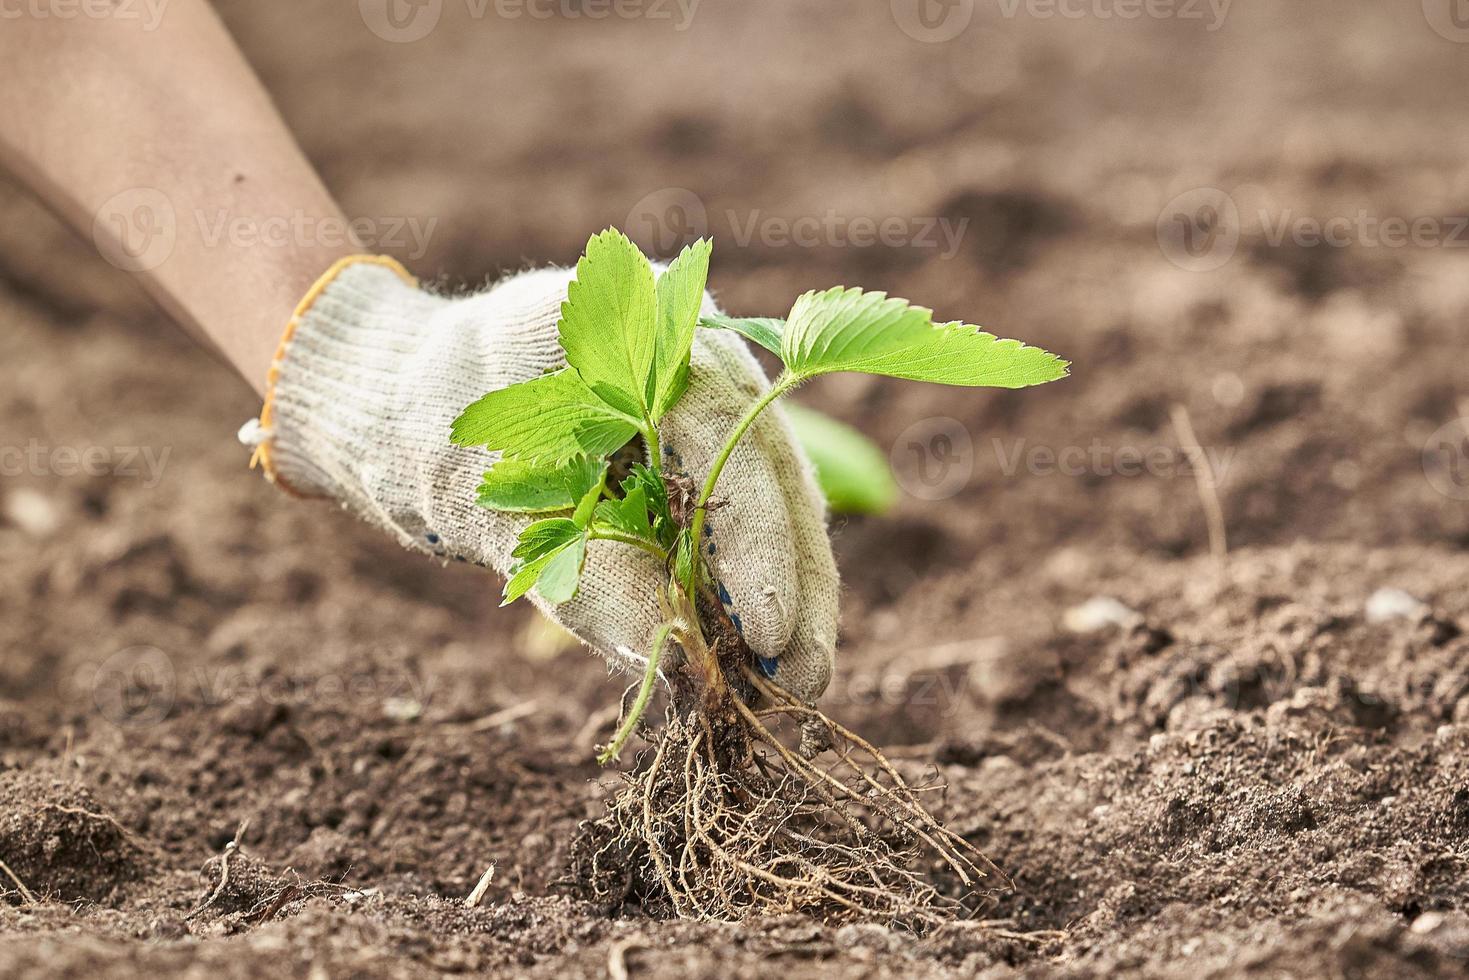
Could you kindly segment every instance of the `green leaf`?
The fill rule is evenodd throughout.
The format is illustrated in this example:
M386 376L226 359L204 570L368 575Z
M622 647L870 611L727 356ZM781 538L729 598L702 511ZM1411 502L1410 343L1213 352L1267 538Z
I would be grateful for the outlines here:
M596 520L619 533L659 544L650 521L646 494L642 486L636 486L620 500L603 500L597 505Z
M786 321L776 318L735 318L722 315L713 315L700 318L700 325L707 328L732 330L764 348L777 356L782 356L782 337Z
M576 594L585 559L588 537L584 532L567 546L557 551L543 569L536 584L536 591L549 603L558 604L568 601Z
M697 584L694 580L696 572L695 555L692 547L690 533L686 528L677 533L677 537L674 548L674 559L672 577L672 581L686 588L697 589Z
M520 563L513 567L502 594L502 607L510 604L523 596L534 586L547 565L560 552L552 551L534 560Z
M656 281L658 328L655 353L655 370L651 392L652 420L656 422L677 402L687 387L691 347L705 292L712 242L701 238L685 248Z
M833 372L857 372L954 385L1018 388L1066 377L1068 363L1043 350L1023 345L1018 341L1000 339L962 322L934 326L931 311L881 293L838 287L822 292L807 292L795 302L782 337L781 358L797 381Z
M649 418L654 378L658 325L657 297L652 266L640 250L619 231L611 228L591 238L578 264L576 280L570 284L558 326L560 340L569 364L592 391L618 412L638 420Z
M783 406L799 441L815 466L818 483L834 513L878 514L888 510L897 499L898 489L885 454L857 430L821 413L794 403Z
M522 531L512 557L521 559L513 568L504 590L502 605L506 605L521 597L533 587L550 603L565 602L575 594L584 560L588 535L586 530L568 518L551 518L531 524Z
M452 442L462 446L484 446L502 453L505 458L538 463L561 464L579 455L604 456L618 450L638 431L638 419L622 413L608 405L584 384L575 371L568 368L489 393L467 408L453 425Z
M601 486L608 465L606 459L578 456L559 466L543 466L516 459L502 459L487 472L480 487L478 501L481 506L502 512L543 513L570 509L591 489Z
M629 476L623 481L621 488L625 498L638 491L642 492L647 505L655 540L666 550L672 547L678 528L672 517L666 485L659 474L646 465L639 463L633 466Z
M604 488L600 480L597 485L589 489L578 502L572 518L573 523L580 529L586 529L590 524L597 504L602 495Z
M564 546L581 534L582 530L574 521L566 518L550 518L532 523L521 532L516 546L512 553L513 558L524 560L533 560Z

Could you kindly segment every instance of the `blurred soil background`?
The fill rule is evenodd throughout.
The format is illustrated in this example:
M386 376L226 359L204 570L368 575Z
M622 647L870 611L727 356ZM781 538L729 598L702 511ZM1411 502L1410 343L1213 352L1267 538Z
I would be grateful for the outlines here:
M1469 244L1469 47L1436 1L1176 4L1173 16L1116 17L1123 0L1072 5L1070 18L1041 3L721 0L605 5L430 1L389 22L382 3L220 1L218 7L343 206L426 279L459 291L533 264L573 262L590 233L615 224L663 255L694 233L714 234L713 290L731 313L778 315L802 289L841 283L884 289L1067 355L1074 377L1032 392L964 392L849 376L814 383L799 398L863 429L891 454L905 492L892 515L834 521L845 592L838 672L824 707L948 788L936 807L1015 879L984 919L917 938L877 925L828 926L798 916L739 924L670 923L592 906L561 881L567 845L616 783L591 760L624 682L497 600L487 573L417 559L332 507L290 501L249 471L234 431L259 408L247 387L176 333L121 274L12 185L0 185L0 447L44 454L0 479L0 862L0 976L418 976L434 974L697 976L1461 976L1469 952L1469 428ZM1223 568L1210 553L1204 503L1171 414L1182 406L1214 466L1230 550ZM105 450L100 474L75 473L63 451ZM492 862L497 872L476 909L462 902ZM1314 242L1309 223L1334 221L1335 241Z

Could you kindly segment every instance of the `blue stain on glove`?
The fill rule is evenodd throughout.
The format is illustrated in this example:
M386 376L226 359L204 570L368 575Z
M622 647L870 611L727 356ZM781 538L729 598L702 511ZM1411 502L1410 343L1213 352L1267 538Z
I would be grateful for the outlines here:
M768 658L756 656L757 665L761 673L767 678L772 679L775 677L778 667L778 658Z

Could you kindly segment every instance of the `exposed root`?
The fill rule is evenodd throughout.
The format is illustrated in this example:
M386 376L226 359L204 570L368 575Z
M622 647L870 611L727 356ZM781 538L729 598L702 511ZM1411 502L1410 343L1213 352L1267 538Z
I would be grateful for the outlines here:
M874 920L920 929L982 910L995 883L1009 883L982 854L932 816L913 788L872 744L747 669L739 669L741 686L761 694L761 707L753 710L726 684L705 685L697 697L676 697L665 724L601 820L586 825L574 851L572 873L583 891L612 907L634 902L651 913L697 919L738 920L747 916L803 912L831 921ZM788 747L771 726L796 732L810 754Z

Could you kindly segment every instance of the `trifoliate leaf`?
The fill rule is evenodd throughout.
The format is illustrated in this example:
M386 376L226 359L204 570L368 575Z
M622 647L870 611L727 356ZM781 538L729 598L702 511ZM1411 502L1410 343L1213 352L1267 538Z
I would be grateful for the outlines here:
M452 438L457 445L486 447L502 453L504 458L539 463L561 464L579 455L605 456L624 446L637 430L638 420L611 407L586 386L574 370L568 368L491 392L467 408L453 425Z
M781 358L797 380L835 372L857 372L954 385L1018 388L1066 377L1068 363L1043 350L1004 340L960 322L934 326L931 311L881 293L837 287L823 292L808 292L796 300L782 336Z
M559 466L539 465L516 459L501 459L485 475L479 490L479 505L503 512L542 513L571 509L590 489L601 486L607 467L606 459L579 456Z
M794 403L787 403L785 411L799 442L815 466L818 483L832 511L838 513L875 514L884 512L897 500L898 490L885 454L857 430L821 413Z
M777 318L736 318L720 315L700 317L700 325L709 328L731 330L738 333L776 355L782 356L782 336L785 326L785 321Z
M588 537L584 532L568 545L556 552L541 572L536 585L537 592L549 603L558 604L568 601L576 594L585 559Z
M650 416L658 330L657 296L653 271L647 257L619 231L610 229L592 237L577 267L577 278L569 286L567 300L562 304L558 332L569 363L588 387L613 408L639 421Z
M705 292L712 242L701 238L684 249L657 280L658 329L655 356L655 370L651 392L652 420L656 422L677 402L687 387L691 346Z
M596 520L601 524L618 533L656 544L660 543L655 535L649 516L646 494L642 486L636 486L620 500L603 500L596 507Z

